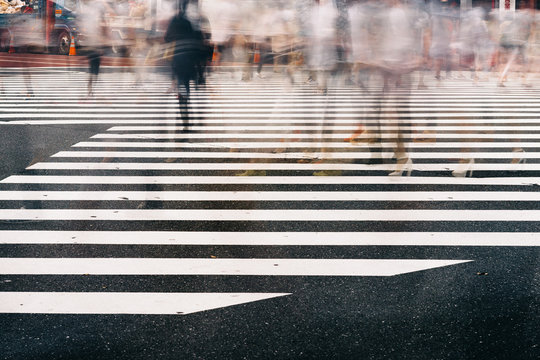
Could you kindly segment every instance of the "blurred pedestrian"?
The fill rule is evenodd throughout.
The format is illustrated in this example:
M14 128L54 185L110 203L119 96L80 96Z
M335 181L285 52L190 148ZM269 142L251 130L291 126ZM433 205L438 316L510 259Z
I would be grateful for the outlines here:
M520 1L520 9L513 14L508 11L505 15L505 20L501 25L501 38L500 42L501 50L506 56L506 63L499 76L498 82L498 86L503 87L508 74L516 60L520 60L522 65L521 70L523 84L527 84L526 79L528 71L528 65L527 56L528 46L535 20L533 12L528 9L524 1Z
M450 46L452 41L454 29L454 24L449 12L446 10L440 9L436 9L432 15L431 28L431 33L430 56L432 58L435 71L435 78L440 81L441 79L441 71L444 66L446 70L446 76L448 79L450 72L452 55Z
M93 96L94 92L94 85L97 80L99 74L102 57L105 49L109 43L110 37L109 30L105 20L105 15L106 11L105 4L101 1L84 0L81 4L81 12L78 18L80 23L78 28L85 29L85 50L87 54L89 65L89 76L87 90L87 97Z
M165 42L173 44L174 48L172 62L172 71L175 77L176 81L179 110L179 114L182 120L186 131L189 124L189 107L190 85L190 80L195 78L197 71L197 66L202 43L202 39L194 30L191 23L186 17L182 8L178 13L174 16L169 25L165 35Z
M409 100L411 88L411 73L417 69L419 63L415 53L414 14L411 8L402 0L387 0L389 7L385 10L386 16L387 31L383 34L381 46L381 54L379 65L383 76L382 97L383 102L395 103L395 108L397 127L396 132L394 154L396 161L396 169L388 175L392 176L400 176L405 172L410 175L412 168L412 160L407 153L405 133L403 127L411 127L410 118Z
M338 12L335 6L331 0L315 0L315 3L311 10L310 25L310 41L308 62L310 69L317 74L317 79L318 91L326 95L328 88L328 79L331 73L336 67L338 59L337 48L337 40L336 23L338 16Z

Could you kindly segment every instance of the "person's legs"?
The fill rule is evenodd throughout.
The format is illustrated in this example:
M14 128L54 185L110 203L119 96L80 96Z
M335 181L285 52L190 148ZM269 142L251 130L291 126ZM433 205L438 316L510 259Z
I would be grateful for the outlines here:
M100 54L97 52L92 52L89 56L89 65L90 71L88 85L88 91L87 95L92 97L93 93L93 88L94 84L98 77L100 68L101 58Z
M190 90L190 77L180 71L177 71L176 74L177 90L179 106L179 114L185 127L189 125L189 113L188 109Z

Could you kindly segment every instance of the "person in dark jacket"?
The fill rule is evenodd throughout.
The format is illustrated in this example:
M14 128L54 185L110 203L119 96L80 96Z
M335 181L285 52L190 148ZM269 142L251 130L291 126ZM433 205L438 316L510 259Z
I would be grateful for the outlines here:
M165 42L174 44L174 52L172 62L172 71L176 79L178 89L179 111L185 127L189 125L189 120L188 109L190 90L190 80L195 78L197 71L197 65L199 60L202 41L199 34L195 32L192 25L189 20L185 17L184 12L181 10L171 21L165 35Z

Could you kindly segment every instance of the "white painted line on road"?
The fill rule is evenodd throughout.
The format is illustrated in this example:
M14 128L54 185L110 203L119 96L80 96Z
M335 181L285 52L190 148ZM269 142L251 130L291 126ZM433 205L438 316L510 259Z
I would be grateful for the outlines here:
M165 170L219 170L223 171L252 170L270 170L299 171L304 170L308 171L327 170L370 171L393 171L397 168L395 164L370 165L358 164L323 163L318 164L310 163L306 164L298 163L190 163L107 163L73 162L41 162L30 166L26 169L33 170L44 169L51 170ZM475 163L469 169L476 171L536 171L540 170L540 163L513 164L507 163ZM413 169L419 171L449 171L461 168L464 164L454 163L413 163Z
M429 111L453 114L463 114L463 110L470 112L484 112L485 116L498 114L502 112L508 111L514 115L519 114L530 115L531 112L540 112L540 107L534 107L529 104L529 106L501 107L474 107L470 105L464 108L444 107L420 107L410 106L405 110L397 109L397 112L422 112ZM306 104L298 104L298 106L290 107L280 107L272 110L274 114L288 114L301 113L307 116L311 113L324 111L328 114L339 114L343 113L348 114L357 111L370 113L374 112L378 113L380 111L374 108L366 109L361 105L349 107L334 107L322 106L302 107ZM136 104L132 107L110 107L96 106L93 103L90 107L80 103L75 106L77 113L94 113L98 114L107 113L143 112L156 113L156 106L150 107L146 105ZM220 114L246 114L263 113L268 115L269 109L261 106L250 108L246 107L238 108L225 108L216 106L201 108L197 106L190 106L190 111L200 111L209 114L219 113ZM33 113L52 112L60 114L65 113L73 113L74 109L59 107L18 107L16 114ZM0 114L5 114L13 113L13 107L4 107L0 106ZM382 108L383 112L389 106L385 104ZM171 108L171 104L167 104L167 108Z
M196 245L205 246L210 245L233 246L473 246L499 246L540 247L540 233L510 232L181 232L159 231L78 231L2 230L0 234L0 244L89 244L112 245Z
M195 209L0 209L0 220L33 220L68 221L80 220L103 221L281 221L285 222L294 221L314 222L327 221L409 221L480 221L517 222L540 222L540 210L379 210L293 210L289 209L269 210L261 210Z
M91 138L110 139L203 139L207 140L212 139L251 139L258 138L263 139L267 138L278 139L337 139L342 140L348 134L336 133L330 134L310 133L271 133L267 132L263 133L228 133L146 133L124 134L104 133L91 136ZM418 134L421 138L441 139L454 138L463 139L504 139L508 141L523 139L540 139L540 134L519 134L509 133L499 134L447 132L440 134ZM398 133L384 133L379 135L382 139L395 139Z
M196 124L188 127L193 130L216 131L224 130L231 131L269 131L273 130L284 131L311 131L319 129L323 127L329 130L355 131L358 127L357 125L335 125L329 122L324 125L322 124L299 126L301 125L291 125L275 124L273 121L263 126L249 124L245 124L240 126L223 124L224 125L200 125ZM537 131L540 126L523 126L518 124L511 126L500 126L490 125L474 126L470 125L458 126L444 126L440 124L436 124L431 126L419 126L417 125L409 126L402 124L398 126L396 125L388 126L384 125L378 126L364 126L365 129L375 131L381 130L394 131L415 129L421 131L427 130L446 131ZM108 131L178 131L183 130L184 126L154 126L149 125L145 126L115 126Z
M435 201L487 201L492 202L540 201L540 192L447 191L368 191L364 192L356 191L311 191L306 191L0 191L0 201L88 201L265 201L399 201L422 201L426 202Z
M229 152L211 151L213 152L191 151L179 151L175 152L169 151L161 151L157 152L151 151L60 151L50 157L79 158L154 158L158 159L181 158L190 158L245 159L311 159L317 154L302 152L284 152L280 153L264 152ZM525 159L535 159L540 158L540 152L523 152L517 155L511 151L499 152L450 152L408 152L410 159L458 159L463 158L486 159L512 159L518 156ZM369 152L328 152L323 155L328 158L353 159L370 159L373 155ZM384 152L380 154L384 158L391 158L393 152Z
M470 262L473 260L398 259L285 259L281 258L269 259L246 259L242 258L226 259L184 258L0 258L0 274L9 275L183 275L282 276L393 276L413 272Z
M159 293L114 292L0 292L0 313L51 314L137 314L160 315L183 315L257 301L290 295L289 293Z
M308 148L320 147L321 143L288 141L276 142L202 142L198 143L178 142L155 142L141 141L137 142L131 141L120 142L110 141L87 141L74 144L72 147L105 148L206 148L229 149L233 148L252 149ZM446 148L527 148L540 147L540 142L437 142L427 142L423 143L409 142L405 142L404 145L409 148L433 149ZM369 144L360 142L356 145L349 142L342 141L340 142L324 142L324 148L353 148L358 149ZM389 148L393 148L396 144L388 142L381 144ZM414 134L419 137L423 137L423 134ZM344 138L349 136L343 135Z
M177 124L180 122L176 118L176 110L172 109L167 112L161 112L159 118L152 119L141 116L136 117L127 113L121 116L115 117L108 116L107 119L94 118L90 116L83 118L71 115L74 119L48 120L15 120L1 121L0 125L33 125L90 124L147 124L151 122L153 124ZM443 118L426 121L421 120L417 123L429 123L438 122L438 124L424 127L428 130L435 128L442 130L440 125L448 123L462 124L467 123L489 123L494 120L493 123L515 123L515 125L507 127L511 130L523 130L525 126L519 125L525 123L538 123L537 119L512 118L511 120L506 119L492 119L473 120L465 119L455 120ZM288 123L292 124L296 123L315 122L320 122L322 127L322 119L320 115L304 116L301 120L288 119L281 121L270 120L277 125L269 124L266 129L271 130L281 123ZM265 121L254 120L222 120L196 119L195 122L206 124L209 123L244 123L257 124ZM475 130L475 126L451 126L447 130L455 130L468 131ZM486 125L477 128L484 131L505 130L503 129L496 129L495 126ZM402 125L402 128L412 128L422 130L422 127L416 125L416 120L412 120L410 126ZM337 126L333 125L334 121L328 120L324 120L325 126L336 130ZM341 119L336 122L344 122L354 124L360 123L354 119ZM229 125L224 125L219 127L230 129L234 127ZM210 130L211 126L203 125L205 130ZM394 126L387 126L380 129L392 129ZM342 130L349 130L348 126L341 126ZM393 117L392 121L398 121L398 117ZM537 130L539 127L533 127L529 130ZM247 130L253 130L254 126L250 126ZM287 130L294 127L288 126ZM367 129L375 128L366 126ZM27 116L21 116L21 118L27 118ZM377 119L373 118L372 123ZM139 131L146 131L144 128ZM203 113L202 117L207 117ZM386 119L385 122L391 121Z
M144 114L133 112L123 114L99 113L82 114L78 112L75 116L73 112L67 113L46 113L42 112L20 113L3 113L2 118L6 120L23 118L40 119L63 119L67 118L88 119L98 119L102 118L111 119L125 118L146 119L159 119L163 118L163 112L157 111L152 113ZM514 118L518 115L521 117L529 117L536 118L537 114L533 113L525 115L521 113L509 112L500 112L494 113L480 112L462 113L452 112L454 113L433 112L423 113L419 112L417 113L407 113L407 117L412 119L417 118L455 118L462 119L465 123L469 117L480 118L495 118L499 117L508 118ZM286 118L293 118L307 119L311 117L306 114L302 113L284 113L254 113L246 114L230 113L204 114L204 118L233 119L241 119L239 118L252 119L263 118L263 119ZM333 113L327 112L328 116L335 118L345 118L347 117L355 119L359 117L358 112L344 113ZM398 118L397 113L383 113L379 114L366 114L362 117L369 118ZM325 115L317 113L310 116L317 118L321 118Z
M35 175L14 175L0 181L0 183L7 183L16 184L20 183L29 184L147 184L256 184L334 184L338 185L363 184L418 184L481 185L496 185L521 186L540 185L540 177L504 177L482 178L438 177L401 177L397 179L386 176L331 176L327 177L309 176L249 176L245 177L233 176L73 176Z
M142 95L132 95L128 94L120 97L113 93L105 98L97 98L90 100L83 99L85 92L78 95L66 94L59 97L37 95L31 98L25 99L24 104L20 99L20 95L5 96L0 108L11 108L14 104L21 105L38 105L43 104L50 107L54 105L80 107L92 107L115 106L119 104L138 106L148 106L144 104L153 104L168 107L172 105L178 106L178 102L173 95L163 93L157 93L153 92ZM500 97L489 97L473 99L465 98L458 100L450 100L443 98L423 98L415 97L405 101L385 101L384 107L399 105L415 105L420 106L433 103L433 108L444 105L454 108L468 108L480 104L493 104L480 109L489 110L496 106L501 108L528 107L535 107L540 104L540 100L533 98L529 94L527 99L520 96L510 97L509 99ZM193 96L189 103L195 107L199 106L209 108L215 107L220 108L240 107L245 108L252 108L271 107L279 101L283 108L292 108L309 104L321 104L321 99L307 95L296 99L273 97L262 97L255 99L248 97L233 99L221 97L214 94L210 100L205 97ZM348 97L328 99L328 106L339 105L345 103L352 103L357 106L363 107L372 106L378 106L378 101L367 99L355 95ZM140 104L133 104L135 99Z

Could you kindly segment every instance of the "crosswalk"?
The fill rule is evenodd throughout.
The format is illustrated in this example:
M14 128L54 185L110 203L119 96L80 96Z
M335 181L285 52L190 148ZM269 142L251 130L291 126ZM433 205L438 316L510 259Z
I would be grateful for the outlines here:
M95 90L97 97L85 99L86 75L80 72L44 70L31 74L33 96L27 96L22 74L3 77L4 99L0 107L1 126L105 125L107 129L27 167L25 171L0 180L0 279L0 313L99 314L186 314L240 304L294 296L295 287L277 286L265 292L250 290L249 286L230 292L216 292L204 287L181 292L96 289L83 283L91 277L110 276L124 280L139 277L218 277L225 282L232 277L269 278L395 276L449 266L468 266L475 258L381 257L363 258L361 249L377 247L527 247L540 245L539 175L540 167L540 90L515 85L501 89L488 82L477 86L463 80L453 80L440 85L432 83L429 90L413 90L408 101L394 100L384 103L379 111L376 90L367 94L353 86L335 83L326 96L317 94L313 86L299 82L293 86L277 75L269 79L240 82L230 73L212 73L206 86L193 90L189 129L176 120L176 97L166 92L171 80L166 74L157 74L141 86L133 86L132 74L104 73ZM387 176L396 169L393 140L399 130L406 135L405 143L412 166L410 176ZM65 276L76 277L83 285L53 289L11 279L40 275L59 285ZM356 258L325 256L313 257L312 248L324 250L331 247L360 249ZM354 142L343 141L363 123L364 134ZM451 173L465 167L473 173L473 177L454 177ZM380 134L379 151L374 152L369 134ZM399 113L410 111L408 124L400 124ZM368 163L375 153L383 157L381 163ZM132 248L142 249L138 257Z

